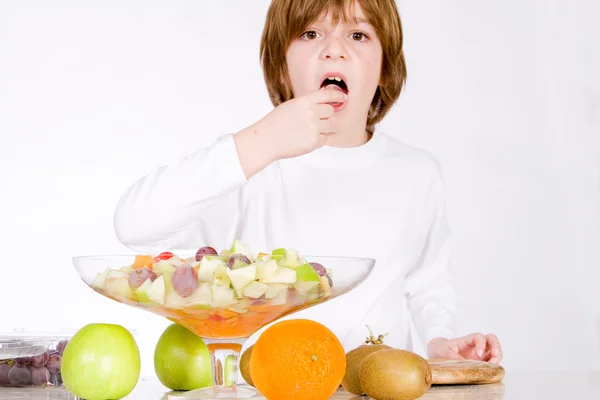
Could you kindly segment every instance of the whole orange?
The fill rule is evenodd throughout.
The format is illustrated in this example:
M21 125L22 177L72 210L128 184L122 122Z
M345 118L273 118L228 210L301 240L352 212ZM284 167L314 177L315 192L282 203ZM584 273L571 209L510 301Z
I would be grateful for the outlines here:
M324 400L330 398L339 387L344 377L346 369L346 360L344 348L333 332L323 325L315 321L300 319L278 322L265 330L254 345L250 362L250 371L254 385L268 400Z

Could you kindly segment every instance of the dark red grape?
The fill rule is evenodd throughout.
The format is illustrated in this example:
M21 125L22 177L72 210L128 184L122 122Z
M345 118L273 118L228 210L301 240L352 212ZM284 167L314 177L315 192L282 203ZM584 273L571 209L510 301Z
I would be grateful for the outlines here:
M0 386L5 386L10 384L8 377L9 372L11 368L10 364L6 363L2 363L1 365L0 363Z
M37 368L42 367L45 365L48 360L48 352L47 354L46 352L41 355L31 357L30 361L30 365Z
M14 361L17 366L25 367L29 365L31 361L31 359L27 357L28 358L22 357L24 358L15 358Z
M187 297L193 294L197 289L199 285L198 275L194 268L187 264L182 264L177 267L172 279L174 289L179 295L183 297Z
M145 267L136 270L130 274L129 279L129 284L132 289L138 289L147 279L151 279L152 283L158 276L151 270Z
M31 378L31 374L30 370L26 367L15 365L9 370L8 377L10 384L17 386L23 386L29 383Z
M323 276L327 274L327 272L325 268L319 263L315 262L311 262L310 264L313 268L318 274L319 276Z
M52 353L49 357L48 361L45 365L49 372L52 373L56 373L60 372L60 368L62 359L61 355L57 353Z
M50 379L50 373L46 367L30 367L31 379L31 384L35 386L41 386L48 383Z
M332 287L333 287L333 283L331 278L329 274L326 275L326 276L328 280L329 286Z
M59 342L57 346L57 350L61 356L62 356L65 349L68 343L68 340L64 340L60 342Z
M199 249L196 254L196 261L201 261L205 254L206 255L218 255L217 251L212 247L208 246L206 246Z
M230 269L241 266L248 265L251 263L249 259L244 255L240 253L237 253L229 257L228 261L228 265Z

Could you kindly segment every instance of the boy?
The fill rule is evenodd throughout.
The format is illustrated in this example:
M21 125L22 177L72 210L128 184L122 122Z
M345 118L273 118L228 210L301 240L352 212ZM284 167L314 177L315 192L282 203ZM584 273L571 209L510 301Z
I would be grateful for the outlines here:
M367 257L376 259L376 266L369 279L350 294L289 316L317 320L334 331L348 351L364 342L367 323L375 333L388 333L384 343L397 348L410 348L409 313L430 358L441 357L478 359L499 363L503 355L496 335L473 334L456 339L454 329L455 302L447 275L449 230L446 224L443 181L436 161L427 154L374 130L398 98L406 77L400 20L394 0L305 0L274 0L269 8L260 51L267 88L275 109L257 122L137 181L123 196L115 212L115 231L120 241L134 250L158 252L174 248L226 247L237 237L254 249L295 248L305 254Z

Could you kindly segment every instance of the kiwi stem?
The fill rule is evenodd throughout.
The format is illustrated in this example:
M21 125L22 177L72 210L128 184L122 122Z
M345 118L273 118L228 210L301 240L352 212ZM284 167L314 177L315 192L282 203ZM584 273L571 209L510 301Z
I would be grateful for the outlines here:
M383 338L388 335L387 333L378 335L378 336L375 340L375 338L372 331L368 325L366 325L367 329L369 330L370 336L366 338L365 344L368 344L379 345L383 344Z

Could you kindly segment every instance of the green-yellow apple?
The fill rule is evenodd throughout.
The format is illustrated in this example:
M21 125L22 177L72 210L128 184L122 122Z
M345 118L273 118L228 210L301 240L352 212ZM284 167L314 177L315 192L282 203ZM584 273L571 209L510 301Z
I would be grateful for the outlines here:
M155 347L154 364L156 374L161 383L169 389L179 391L187 391L212 386L212 370L210 354L208 348L202 339L181 325L175 323L166 328Z
M67 390L79 398L90 400L120 399L128 395L135 387L139 379L141 363L139 349L131 333L122 326L111 324L95 323L84 326L72 337L65 349L62 357L61 374L64 385Z

